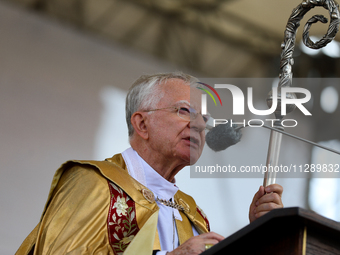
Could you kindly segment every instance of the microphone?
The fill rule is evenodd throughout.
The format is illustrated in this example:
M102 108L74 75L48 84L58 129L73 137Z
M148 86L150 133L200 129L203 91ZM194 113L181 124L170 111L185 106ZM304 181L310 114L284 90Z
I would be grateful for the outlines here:
M242 134L239 128L234 123L231 127L229 124L221 124L214 127L210 125L207 125L207 129L210 130L207 134L206 137L206 142L209 147L214 151L216 152L227 149L229 147L236 144L236 143L240 142L242 135Z

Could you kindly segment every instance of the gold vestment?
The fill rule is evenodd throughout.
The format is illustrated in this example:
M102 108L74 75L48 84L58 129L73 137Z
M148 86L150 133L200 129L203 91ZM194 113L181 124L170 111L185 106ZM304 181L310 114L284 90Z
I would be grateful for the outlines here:
M151 255L153 250L161 250L157 231L158 207L152 196L152 192L129 175L124 161L120 153L104 161L69 161L63 164L55 173L47 201L39 223L21 245L16 254L98 254L123 254L122 246L125 250L124 254L139 254ZM197 206L193 198L180 191L175 194L175 202L182 206L186 209L180 212L183 221L176 220L176 223L180 245L193 235L191 224L193 224L197 231L201 234L209 231L209 224L204 214ZM130 225L130 232L133 225L135 233L128 236L128 231L123 229L123 236L119 237L115 231L122 227L117 224L123 224L116 216L129 217L138 223ZM110 189L120 195L116 198L114 206L112 201L114 196ZM132 204L131 209L127 207L127 199ZM114 215L110 218L114 207L116 210ZM111 243L112 239L117 240L116 244ZM125 224L129 222L123 218Z

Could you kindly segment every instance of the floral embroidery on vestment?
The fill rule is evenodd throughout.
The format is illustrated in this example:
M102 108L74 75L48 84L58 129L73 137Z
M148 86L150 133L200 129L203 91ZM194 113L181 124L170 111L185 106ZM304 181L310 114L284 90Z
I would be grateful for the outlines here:
M139 230L137 223L136 216L135 207L135 203L123 190L113 183L108 181L110 192L111 197L110 201L110 205L107 223L110 244L113 250L116 255L122 255L125 250L130 243L138 232Z

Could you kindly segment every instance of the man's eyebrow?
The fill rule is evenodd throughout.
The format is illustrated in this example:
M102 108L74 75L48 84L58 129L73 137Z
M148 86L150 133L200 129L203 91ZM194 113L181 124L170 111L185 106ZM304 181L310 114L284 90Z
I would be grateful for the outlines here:
M190 106L191 106L189 102L186 100L181 100L175 103L178 104L184 103Z

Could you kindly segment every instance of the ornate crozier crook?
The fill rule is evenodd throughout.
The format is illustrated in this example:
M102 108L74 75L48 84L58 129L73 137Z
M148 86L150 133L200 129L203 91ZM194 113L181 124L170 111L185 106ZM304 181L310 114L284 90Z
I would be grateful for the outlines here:
M281 123L284 116L281 115L281 88L286 87L290 87L292 83L292 67L294 63L293 58L292 58L295 45L296 35L297 30L300 25L300 21L308 11L317 6L320 6L328 10L330 15L330 22L328 30L325 36L315 43L310 40L309 35L309 31L312 24L318 22L327 23L327 18L321 15L315 15L308 20L304 28L303 37L303 43L308 47L314 49L319 49L325 46L334 39L335 36L339 29L339 6L334 0L308 0L302 2L299 6L294 9L288 21L285 32L284 41L281 45L282 51L281 55L280 70L277 100L277 107L275 112L275 117L277 120L274 124L275 128L280 130L284 129ZM270 138L266 165L268 170L270 165L273 167L278 166L278 162L282 138L282 134L272 130ZM276 179L276 171L271 172L267 171L264 177L264 187L274 183ZM271 108L273 101L272 93L270 92L267 99L267 105ZM295 109L295 105L288 105L286 110L287 114L291 112ZM294 93L289 93L286 97L292 99L297 97Z

